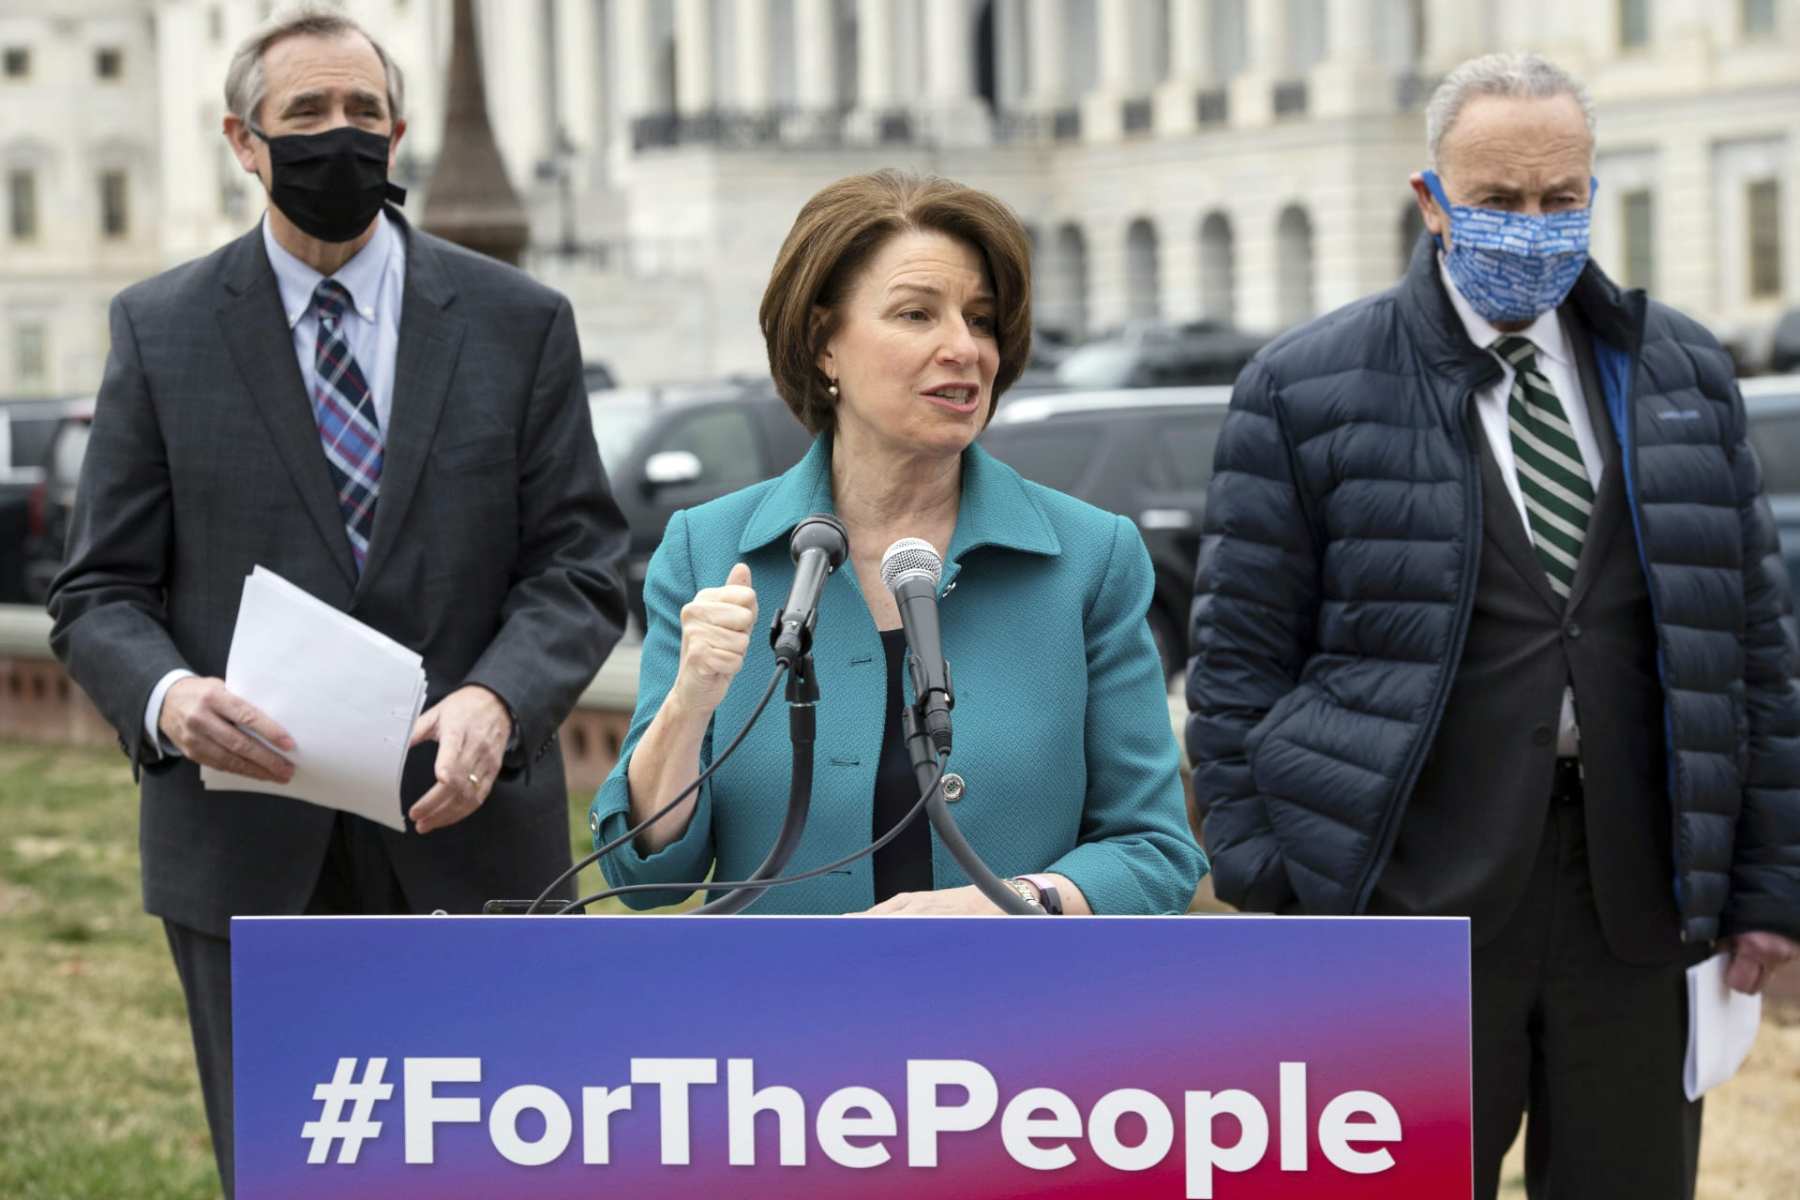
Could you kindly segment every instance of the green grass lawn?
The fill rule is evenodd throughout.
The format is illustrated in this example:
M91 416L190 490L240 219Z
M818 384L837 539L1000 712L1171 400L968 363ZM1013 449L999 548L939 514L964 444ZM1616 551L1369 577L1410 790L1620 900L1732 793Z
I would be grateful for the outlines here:
M158 922L141 912L136 841L138 795L117 752L0 744L0 1200L205 1200L218 1194L179 985ZM1800 1117L1800 1009L1774 1010L1742 1075L1709 1098L1700 1192L1701 1200L1785 1200L1800 1194L1800 1158L1791 1148ZM586 851L585 796L570 804L571 842ZM1503 1196L1522 1196L1515 1164ZM600 874L592 868L582 876L586 890L598 890Z
M8 1200L198 1200L219 1195L179 984L159 923L141 910L137 847L138 799L126 762L117 752L0 743L0 1196ZM583 797L571 801L571 841L584 852L589 846ZM581 878L588 891L600 888L598 871L590 868Z

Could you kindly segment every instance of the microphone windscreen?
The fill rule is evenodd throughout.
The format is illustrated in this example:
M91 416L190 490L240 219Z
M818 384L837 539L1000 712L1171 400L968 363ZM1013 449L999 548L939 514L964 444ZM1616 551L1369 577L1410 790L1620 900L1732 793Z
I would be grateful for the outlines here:
M932 545L923 539L910 537L896 540L883 554L880 571L884 585L891 591L908 578L926 578L935 590L942 573L942 562Z
M790 555L797 563L805 550L816 549L824 551L833 570L842 565L849 552L847 532L841 522L829 514L813 514L804 519L795 529L790 538Z

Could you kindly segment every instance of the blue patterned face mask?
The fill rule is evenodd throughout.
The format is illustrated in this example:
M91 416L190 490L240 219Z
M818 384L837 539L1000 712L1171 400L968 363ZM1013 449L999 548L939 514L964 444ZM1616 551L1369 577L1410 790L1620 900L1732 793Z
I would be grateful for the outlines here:
M1436 172L1427 170L1422 175L1441 209L1450 216L1451 246L1444 258L1451 280L1472 308L1493 325L1530 322L1559 305L1569 293L1587 261L1593 185L1588 209L1533 215L1450 204Z

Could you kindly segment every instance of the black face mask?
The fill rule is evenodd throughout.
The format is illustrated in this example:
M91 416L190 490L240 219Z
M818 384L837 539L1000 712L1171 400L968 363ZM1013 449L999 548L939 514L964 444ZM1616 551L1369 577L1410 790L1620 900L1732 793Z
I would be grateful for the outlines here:
M404 203L405 190L387 181L390 137L348 126L338 127L322 133L271 137L252 126L250 131L268 144L271 163L270 199L301 231L330 244L350 241L363 234L386 200Z

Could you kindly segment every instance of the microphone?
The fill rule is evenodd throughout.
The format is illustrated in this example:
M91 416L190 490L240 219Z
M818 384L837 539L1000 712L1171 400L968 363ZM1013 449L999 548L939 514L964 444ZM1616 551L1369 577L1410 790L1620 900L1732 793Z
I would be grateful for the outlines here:
M896 600L912 660L915 703L922 712L925 731L940 755L949 755L952 741L950 711L954 705L948 665L943 657L936 592L943 565L931 544L919 538L903 538L893 543L884 553L881 564L881 578Z
M795 577L786 603L778 613L770 630L770 638L776 659L794 669L800 658L810 652L813 629L816 623L818 603L825 580L847 558L849 547L847 533L841 523L830 514L813 514L797 525L790 539L790 553L796 565Z

